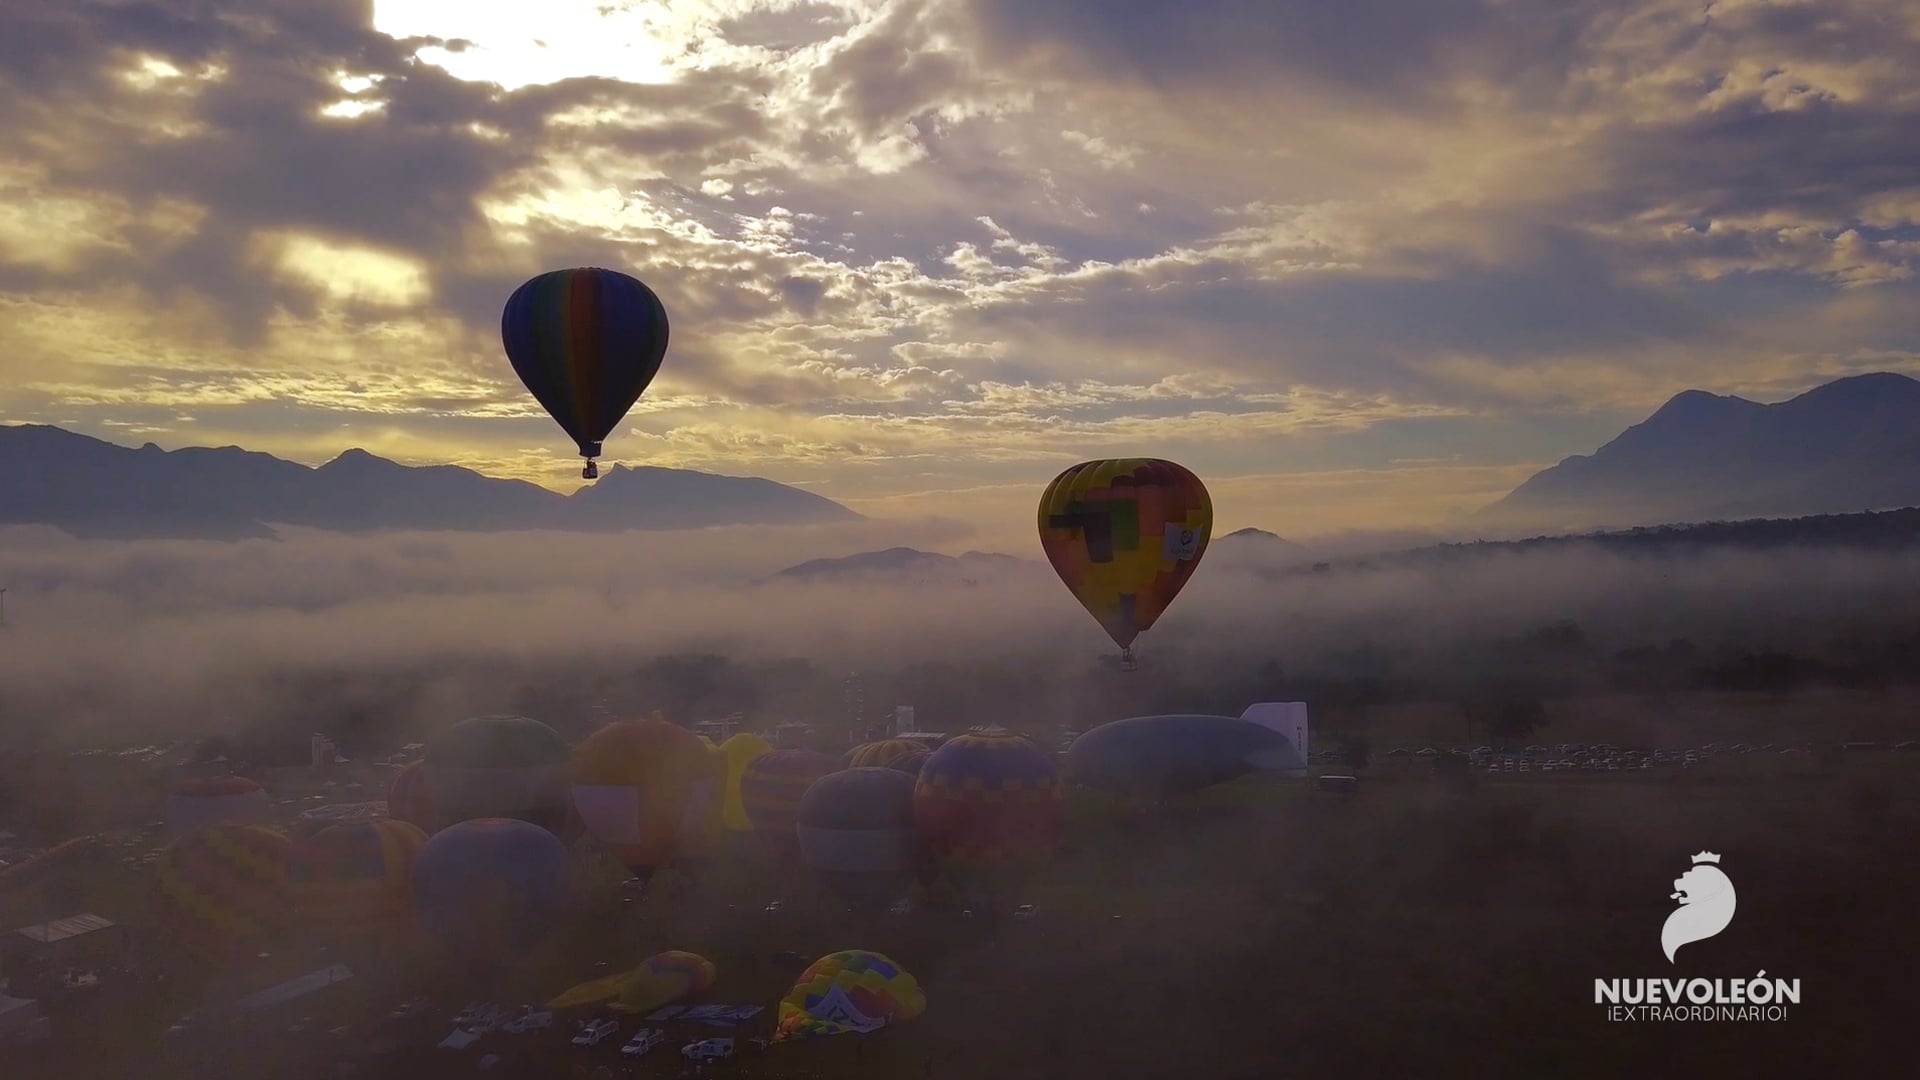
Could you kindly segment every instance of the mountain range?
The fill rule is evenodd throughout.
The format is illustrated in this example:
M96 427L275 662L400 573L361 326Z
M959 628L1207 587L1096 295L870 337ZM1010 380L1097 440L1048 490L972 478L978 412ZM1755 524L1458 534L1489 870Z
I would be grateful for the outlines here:
M615 465L594 483L566 496L529 482L494 478L458 466L405 466L355 448L316 468L235 447L164 450L150 443L136 450L46 425L0 426L0 524L44 524L83 537L235 539L272 536L274 524L352 533L393 529L468 531L610 531L696 528L721 525L788 525L860 520L860 515L824 497L760 478L722 476L687 470Z
M1479 514L1481 523L1553 531L1687 522L1855 513L1920 505L1920 381L1897 373L1875 373L1834 380L1781 403L1767 404L1692 389L1676 395L1641 424L1634 425L1590 455L1572 456L1532 477Z

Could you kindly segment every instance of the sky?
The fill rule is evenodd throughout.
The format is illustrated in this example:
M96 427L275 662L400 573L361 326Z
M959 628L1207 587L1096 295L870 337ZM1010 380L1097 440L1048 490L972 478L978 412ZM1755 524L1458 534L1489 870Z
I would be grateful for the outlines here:
M649 0L502 4L488 0L8 0L0 84L0 421L55 423L124 444L238 445L317 465L354 446L412 464L450 462L568 490L580 483L574 447L520 388L499 346L499 309L518 282L550 268L602 264L636 274L663 297L673 331L664 370L606 447L606 460L767 477L822 493L868 515L1026 523L1044 482L1075 461L1126 454L1171 457L1207 479L1221 529L1255 525L1290 535L1455 523L1541 467L1596 447L1688 387L1775 401L1846 373L1920 370L1920 8L1906 0L1347 0L843 0Z

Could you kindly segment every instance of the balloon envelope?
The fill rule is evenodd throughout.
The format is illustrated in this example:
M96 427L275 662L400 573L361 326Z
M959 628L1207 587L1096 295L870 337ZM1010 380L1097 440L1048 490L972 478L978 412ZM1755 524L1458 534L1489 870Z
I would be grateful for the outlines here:
M847 752L845 762L847 768L874 767L891 767L893 763L921 752L923 748L906 739L882 739L857 746Z
M651 1011L687 996L705 991L713 985L717 976L715 965L705 957L686 951L670 950L655 955L640 965L622 985L613 1007L620 1011L638 1012Z
M629 870L642 877L675 860L707 853L717 825L724 761L696 735L661 719L616 722L587 737L575 750L570 771L573 805L587 832L608 848Z
M658 372L668 345L668 319L660 300L649 287L629 275L603 268L576 268L550 271L528 280L512 293L503 310L501 329L504 351L524 385L589 459L600 456L602 442L623 419Z
M1186 584L1207 548L1212 526L1211 500L1202 482L1184 467L1161 459L1133 458L1086 462L1066 469L1049 484L1038 506L1040 544L1060 578L1120 647L1127 648L1141 632L1148 630Z
M1065 825L1065 791L1052 756L1021 736L1001 731L971 731L950 739L930 756L917 779L914 794L915 827L927 853L936 859L975 904L996 910L1057 847Z
M1304 765L1289 739L1277 731L1237 717L1201 715L1164 715L1130 718L1099 725L1079 736L1068 749L1068 767L1072 780L1088 787L1117 794L1176 795L1190 793L1258 771L1295 769Z
M256 781L240 776L221 776L186 780L176 785L167 796L166 819L168 835L177 837L216 822L263 823L271 818L271 805L268 793Z
M464 720L429 738L424 759L426 778L438 819L443 824L488 817L507 817L528 821L558 833L566 828L568 798L565 773L573 751L559 734L543 723L519 716L487 716Z
M485 817L453 824L430 838L415 857L412 879L415 911L423 930L441 943L459 948L477 958L525 947L541 935L574 902L573 869L568 849L551 833L526 821Z
M796 834L805 860L831 890L859 910L879 910L900 897L917 867L919 851L914 816L914 776L888 767L858 767L829 774L815 781L804 793L798 813Z
M168 845L155 861L151 906L155 921L168 943L214 961L230 960L257 949L282 922L291 843L283 833L256 825L220 821L181 836Z
M411 910L412 874L417 855L429 839L423 831L409 823L390 819L333 824L294 844L288 866L288 901L297 924L321 940L336 945L378 948L395 946L408 932Z
M428 781L425 760L417 760L408 764L395 775L387 794L388 812L392 818L409 822L430 835L438 831L439 825Z
M804 971L778 1005L774 1041L778 1042L852 1032L867 1032L919 1016L926 1008L926 997L913 976L883 954L865 950L847 950L824 956Z
M725 759L726 771L722 810L724 824L727 829L737 832L750 832L753 824L747 815L741 793L741 784L747 767L756 757L773 752L773 746L765 739L757 734L742 732L727 739L720 747Z
M841 762L835 757L809 750L779 750L756 757L749 764L743 776L741 788L743 805L755 833L763 837L778 858L799 857L799 848L796 828L801 802L807 789L819 778L839 770Z

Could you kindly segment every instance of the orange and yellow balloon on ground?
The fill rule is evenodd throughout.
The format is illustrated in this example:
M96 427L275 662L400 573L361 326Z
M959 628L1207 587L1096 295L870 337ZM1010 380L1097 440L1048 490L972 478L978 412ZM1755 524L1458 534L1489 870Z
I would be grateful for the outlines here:
M708 855L718 831L725 760L690 731L660 719L620 721L592 734L575 748L570 773L573 808L587 831L637 876L646 879L657 869L675 861Z
M221 821L180 836L164 849L154 864L150 908L166 944L216 964L258 949L283 924L291 841L282 833L262 826Z
M412 874L416 858L429 837L412 823L390 819L329 825L294 845L288 867L288 897L291 913L302 930L330 945L376 949L395 946L408 934L412 913Z

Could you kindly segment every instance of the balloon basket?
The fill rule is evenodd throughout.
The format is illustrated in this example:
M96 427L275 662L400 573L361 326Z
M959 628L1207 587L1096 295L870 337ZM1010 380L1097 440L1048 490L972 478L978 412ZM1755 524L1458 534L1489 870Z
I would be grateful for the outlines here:
M581 475L583 479L592 480L597 479L599 475L599 471L596 462L590 461L584 465Z

